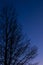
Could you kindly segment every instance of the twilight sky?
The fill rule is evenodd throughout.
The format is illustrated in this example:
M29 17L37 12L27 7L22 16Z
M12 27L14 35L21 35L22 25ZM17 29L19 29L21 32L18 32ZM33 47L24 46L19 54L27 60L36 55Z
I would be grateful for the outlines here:
M35 62L37 60L39 63L39 65L43 65L43 0L1 0L0 2L1 6L0 7L3 5L3 1L5 4L5 1L8 5L13 3L13 4L16 9L18 16L18 21L23 25L23 29L24 33L28 36L27 37L31 39L32 44L36 44L38 46L39 50L38 51L38 55L36 59L35 58Z

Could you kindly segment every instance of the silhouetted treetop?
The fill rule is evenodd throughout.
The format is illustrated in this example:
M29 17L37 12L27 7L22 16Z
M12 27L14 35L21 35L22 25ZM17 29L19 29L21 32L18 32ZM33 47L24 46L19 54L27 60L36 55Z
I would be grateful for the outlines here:
M26 64L28 60L28 65L29 65L30 61L35 57L36 57L37 53L37 47L31 46L31 44L29 40L25 41L26 42L23 41L24 37L22 33L22 29L18 22L17 21L16 16L15 9L11 7L5 7L7 6L3 7L3 8L0 14L0 45L1 43L0 48L0 65L26 65ZM31 65L32 65L32 64L31 63Z

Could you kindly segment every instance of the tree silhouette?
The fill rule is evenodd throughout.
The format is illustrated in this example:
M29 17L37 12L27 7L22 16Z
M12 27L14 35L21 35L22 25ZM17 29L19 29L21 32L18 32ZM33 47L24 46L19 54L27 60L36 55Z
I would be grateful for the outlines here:
M3 7L2 12L0 14L0 65L26 65L26 64L28 60L28 65L30 65L31 64L32 65L30 62L37 54L37 48L33 46L32 47L29 40L25 41L23 41L24 38L21 30L22 30L21 26L17 23L16 14L15 13L15 9L11 7Z

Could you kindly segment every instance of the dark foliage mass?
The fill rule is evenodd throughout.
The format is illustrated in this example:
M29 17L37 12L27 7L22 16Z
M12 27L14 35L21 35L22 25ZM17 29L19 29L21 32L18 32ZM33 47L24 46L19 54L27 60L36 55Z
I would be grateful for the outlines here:
M24 39L21 29L22 31L21 27L17 22L15 11L15 9L13 8L7 7L3 7L3 8L0 14L0 65L26 65L27 62L29 64L27 65L32 65L30 61L37 55L37 48L35 47L31 47L30 41L28 39L26 42L22 40ZM34 64L35 65L38 63Z

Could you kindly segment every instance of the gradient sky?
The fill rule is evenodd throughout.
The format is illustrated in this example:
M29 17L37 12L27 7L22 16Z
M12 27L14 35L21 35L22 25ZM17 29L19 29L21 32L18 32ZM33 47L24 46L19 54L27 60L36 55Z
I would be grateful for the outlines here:
M43 65L43 0L5 0L1 0L0 3L2 6L4 1L5 4L5 1L6 1L8 5L13 3L14 7L15 6L18 16L18 21L22 24L24 33L28 35L26 36L31 39L32 44L36 44L38 46L39 50L38 51L38 55L36 59L35 58L35 62L37 60L39 63L39 65Z

